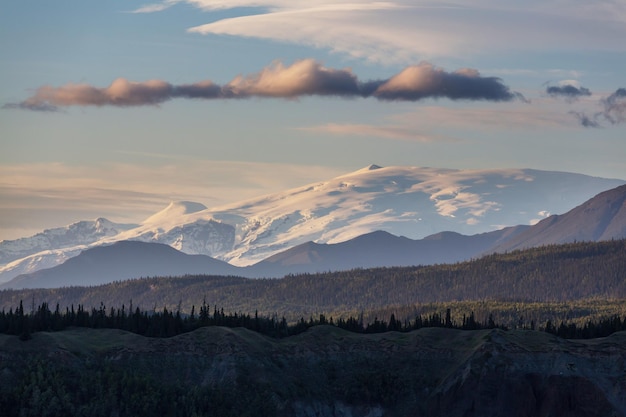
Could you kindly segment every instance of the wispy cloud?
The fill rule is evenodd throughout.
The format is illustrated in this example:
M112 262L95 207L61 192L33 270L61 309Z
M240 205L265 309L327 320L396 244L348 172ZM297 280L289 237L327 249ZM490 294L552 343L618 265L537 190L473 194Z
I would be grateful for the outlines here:
M586 127L598 128L602 126L598 120L598 114L591 116L583 112L577 111L570 111L569 114L575 117L578 121L581 126Z
M173 155L145 154L145 158L153 164L108 163L95 165L71 165L56 163L4 164L0 168L0 240L24 235L14 235L11 229L24 229L50 227L50 220L58 219L57 227L70 222L103 216L115 221L138 222L164 207L172 200L187 200L200 202L210 207L222 205L279 191L330 178L345 173L345 170L318 165L232 161L205 160Z
M178 3L182 2L184 0L165 0L165 1L158 3L149 4L142 6L134 10L130 13L150 13L159 12L167 9Z
M16 109L36 111L43 112L56 112L60 109L55 105L50 104L42 101L38 102L31 100L26 100L18 103L8 103L4 104L2 108L7 109Z
M403 126L356 124L344 123L340 124L334 123L330 123L324 125L299 128L298 130L342 136L362 136L396 140L401 140L421 142L431 142L445 140L451 140L448 138L444 138L439 135L422 133L417 129L407 126Z
M615 92L606 97L601 99L599 103L602 109L601 110L590 114L586 112L578 111L572 111L570 112L579 122L583 127L600 128L607 124L614 125L626 122L626 88L618 88Z
M210 35L228 35L292 43L330 50L358 59L364 59L385 64L414 62L418 59L482 54L488 51L534 50L545 51L567 49L625 51L626 47L622 41L626 33L626 5L612 0L598 0L593 2L553 0L516 2L504 2L496 0L461 0L451 3L433 2L416 2L412 0L379 1L321 0L317 1L249 0L224 1L202 0L183 1L204 11L250 7L259 8L258 12L219 20L190 28L189 32ZM155 9L165 3L155 3ZM581 31L582 24L587 30Z
M306 96L371 97L387 101L395 100L414 101L430 98L445 98L453 100L472 100L509 101L523 98L520 94L512 91L498 77L483 77L476 69L461 69L450 73L429 63L407 67L398 74L386 80L361 81L348 69L334 69L325 67L314 59L305 59L286 66L277 61L256 74L235 77L230 83L221 86L209 81L202 81L194 84L176 85L160 80L135 82L120 78L107 87L97 87L87 84L69 84L59 87L44 86L37 89L34 95L19 103L6 104L4 108L14 108L51 111L66 106L114 106L121 107L155 105L177 98L196 99L224 99L262 97L291 99Z
M622 123L622 122L626 121L626 88L620 88L612 94L601 101L604 109L601 115L612 124Z
M453 108L440 106L419 106L414 111L388 116L381 121L372 120L371 124L363 123L333 123L297 128L302 131L340 136L358 136L427 143L456 142L462 141L463 133L470 129L474 131L528 131L539 130L543 131L569 129L574 127L571 116L563 111L562 107L548 100L539 99L531 105L519 102L506 108L495 108L491 105Z

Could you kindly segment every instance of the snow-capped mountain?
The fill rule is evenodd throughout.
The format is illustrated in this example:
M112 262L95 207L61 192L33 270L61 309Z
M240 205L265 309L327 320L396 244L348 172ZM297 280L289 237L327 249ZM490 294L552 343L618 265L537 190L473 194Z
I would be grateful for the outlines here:
M212 256L220 255L232 250L235 240L235 227L227 223L214 220L208 212L207 207L199 203L183 201L171 203L163 210L148 218L137 227L117 235L113 239L114 241L127 240L134 240L166 244L187 254L202 254Z
M0 288L51 288L70 285L93 285L148 276L181 276L187 274L218 275L229 275L252 278L278 278L291 274L347 270L357 268L390 267L460 262L492 253L550 244L578 241L596 241L626 238L626 184L601 193L564 214L551 216L532 226L525 225L513 226L489 232L472 235L462 235L455 232L442 232L417 240L396 236L383 231L371 232L341 243L329 244L309 242L292 247L251 266L238 267L205 255L187 255L165 244L130 241L122 241L89 249L57 266L18 276L5 283L0 283Z
M30 255L45 251L61 249L81 245L88 245L98 241L104 238L115 236L126 230L136 228L137 224L124 224L114 223L104 218L99 218L92 221L81 221L68 225L70 226L49 229L30 237L13 240L8 240L0 241L0 264L6 264L12 261L26 257Z
M467 235L491 231L507 226L533 224L554 213L564 213L600 192L625 183L626 181L597 178L578 174L523 169L479 170L459 170L413 167L381 167L373 165L361 170L326 181L198 213L233 225L237 228L234 249L218 257L236 265L247 265L263 260L269 256L308 241L319 243L339 243L379 229L395 235L418 239L443 231L451 231Z
M552 214L564 213L602 191L622 185L626 181L592 177L578 174L524 169L460 170L414 167L381 167L373 165L346 175L278 193L210 209L199 203L176 202L137 225L109 232L98 238L93 231L62 240L62 245L29 243L31 239L40 240L39 234L29 238L0 242L0 253L7 253L19 240L20 257L0 264L0 282L5 282L20 274L56 265L90 247L126 240L165 243L188 254L203 254L241 266L250 265L297 245L310 241L318 243L337 243L379 230L416 240L445 230L469 235L491 231L507 226L536 223Z
M0 254L7 253L7 258L12 260L0 265L0 283L8 281L17 276L56 266L90 248L125 240L133 240L147 242L162 243L189 254L201 254L210 255L224 253L232 249L234 242L235 230L233 226L213 220L209 217L192 217L193 214L207 209L204 204L182 201L170 203L166 208L150 217L138 225L123 225L112 223L105 219L98 219L92 222L88 221L78 222L66 227L47 230L32 237L0 242ZM21 251L19 260L16 255L11 259L9 255L17 252Z

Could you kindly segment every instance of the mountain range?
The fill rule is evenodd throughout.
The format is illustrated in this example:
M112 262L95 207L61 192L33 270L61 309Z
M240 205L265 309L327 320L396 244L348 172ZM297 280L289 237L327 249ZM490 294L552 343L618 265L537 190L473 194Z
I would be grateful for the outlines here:
M288 274L309 273L387 266L403 266L451 263L478 257L488 254L544 245L580 241L595 241L626 238L626 184L603 192L562 215L553 215L532 226L523 225L503 228L499 230L468 236L453 232L441 232L419 240L396 236L384 231L371 232L343 242L331 244L307 242L281 252L250 266L238 267L205 255L188 255L164 244L134 241L122 241L89 249L57 266L27 274L23 274L4 284L0 288L46 288L75 285L95 285L123 279L156 276L177 276L193 274L251 277L282 277Z
M384 232L375 232L361 236L346 242L334 244L319 244L308 242L273 256L255 265L259 269L273 272L277 274L344 270L361 267L426 265L441 263L452 263L494 253L501 253L551 244L569 243L579 241L599 241L626 238L626 184L603 192L562 215L553 215L532 226L521 225L504 228L496 231L467 236L452 232L437 233L420 240L415 240L394 236Z
M520 169L480 170L455 170L418 167L381 167L372 165L360 170L325 181L225 206L209 209L200 203L188 202L172 202L169 206L138 224L119 224L100 218L94 221L83 221L64 227L46 230L32 237L0 242L0 283L9 281L17 276L56 266L88 249L126 240L162 243L188 254L206 255L239 266L250 266L301 244L335 244L377 231L382 231L411 239L443 240L448 245L459 236L439 233L445 231L468 235L492 232L507 226L533 224L553 213L564 213L600 192L624 184L623 180L607 179L569 173ZM276 275L277 258L265 263L266 273ZM439 262L432 254L416 260L420 263ZM440 262L462 259L472 255L445 257ZM488 241L494 236L488 236L482 247L486 249L496 242Z

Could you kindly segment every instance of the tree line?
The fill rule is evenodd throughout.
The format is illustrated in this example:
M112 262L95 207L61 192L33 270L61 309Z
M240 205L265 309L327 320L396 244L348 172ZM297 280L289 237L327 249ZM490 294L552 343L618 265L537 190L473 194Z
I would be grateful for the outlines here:
M138 306L133 310L132 301L128 311L124 305L120 308L107 308L103 303L96 309L86 310L82 305L67 307L63 312L59 305L52 311L47 303L42 303L30 313L25 313L22 300L16 309L0 311L0 333L18 335L21 340L29 340L33 333L44 331L60 331L72 327L120 329L148 337L170 337L195 330L202 327L219 326L233 328L242 327L270 337L279 338L297 335L314 326L331 325L356 333L382 333L391 331L406 332L422 328L437 327L465 330L498 329L508 330L508 326L496 323L492 314L484 321L477 320L473 311L468 315L464 314L460 320L453 319L450 308L446 309L445 314L417 315L413 320L397 319L393 312L387 321L376 317L371 321L365 322L363 313L356 317L334 319L323 314L306 320L302 317L294 323L289 323L284 316L279 319L277 315L267 316L260 316L257 311L254 315L238 313L226 313L215 305L212 312L209 305L203 302L196 314L196 307L192 307L191 314L182 314L179 308L175 313L164 307L162 311L142 311ZM541 326L532 321L528 323L521 323L515 328L531 330L541 330L566 339L584 339L604 337L619 331L626 331L626 319L616 315L596 321L588 321L584 325L562 322L557 326L549 320Z

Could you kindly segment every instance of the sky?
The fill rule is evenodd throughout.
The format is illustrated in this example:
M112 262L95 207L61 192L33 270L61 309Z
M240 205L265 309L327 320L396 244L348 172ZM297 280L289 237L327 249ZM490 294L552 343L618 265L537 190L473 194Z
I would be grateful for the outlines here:
M441 1L161 0L54 1L8 0L0 3L0 239L13 239L77 221L105 217L116 222L137 223L175 200L191 200L212 207L339 176L372 164L384 166L402 165L461 169L526 168L572 172L626 180L626 2L622 0L479 0Z

